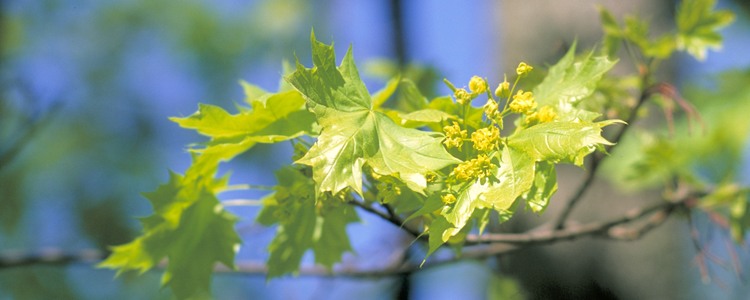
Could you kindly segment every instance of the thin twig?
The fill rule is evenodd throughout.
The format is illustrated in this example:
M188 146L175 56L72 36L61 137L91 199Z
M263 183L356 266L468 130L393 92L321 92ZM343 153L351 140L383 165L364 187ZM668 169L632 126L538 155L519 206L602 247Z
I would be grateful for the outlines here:
M354 200L352 200L347 203L359 207L366 211L375 215L386 221L395 225L401 228L405 231L411 235L415 237L421 237L422 233L407 226L403 222L398 216L391 211L385 213L370 206L362 202ZM389 206L385 206L387 210Z
M106 255L106 251L102 251L97 249L85 249L72 252L66 252L61 249L53 248L49 248L31 253L19 251L7 251L0 253L0 269L22 267L34 265L61 265L73 263L88 263L102 260Z

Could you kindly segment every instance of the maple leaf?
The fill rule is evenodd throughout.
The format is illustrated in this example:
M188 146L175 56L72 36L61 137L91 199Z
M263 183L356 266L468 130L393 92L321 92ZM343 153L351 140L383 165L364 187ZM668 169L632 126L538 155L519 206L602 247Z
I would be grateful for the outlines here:
M277 192L263 199L263 209L257 217L258 222L267 226L279 223L276 236L269 246L268 270L267 277L271 278L298 271L303 256L308 250L312 249L315 255L315 261L325 266L330 270L334 264L340 261L343 253L351 250L346 228L347 224L358 221L357 213L352 206L342 203L340 198L328 197L324 199L317 199L320 206L316 207L316 200L314 190L314 183L311 179L292 167L286 167L275 172L278 180Z
M524 153L536 161L565 162L572 163L578 166L583 165L583 158L592 152L600 145L609 145L613 144L601 136L602 128L612 124L625 122L619 120L609 120L598 122L553 122L536 125L517 132L508 138L508 146Z
M601 80L602 76L616 64L617 60L611 60L605 56L593 56L591 52L576 62L575 55L576 44L574 43L563 58L550 68L549 73L540 84L533 89L533 93L539 105L549 105L555 107L562 121L571 121L576 119L591 121L599 116L598 113L587 111L577 108L581 100L591 95L595 91L597 83Z
M493 180L485 181L477 180L460 190L455 205L442 214L452 226L442 237L444 242L462 230L477 209L490 208L502 214L512 209L516 199L528 192L534 183L535 169L536 164L533 158L518 150L505 146L502 151L497 154L500 163L496 171Z
M729 11L712 11L717 0L684 0L680 5L677 11L676 18L678 32L677 39L677 49L684 50L699 60L704 60L706 56L708 47L717 51L721 47L722 41L722 37L717 31L731 23L734 19L734 14Z
M143 273L167 258L169 262L162 279L163 285L170 286L178 298L202 297L210 295L210 278L214 265L219 262L230 268L234 268L234 257L241 241L234 228L237 219L222 208L214 193L225 186L225 180L215 180L207 177L199 183L177 174L172 173L169 182L160 186L155 192L143 194L151 201L154 208L154 214L142 219L145 233L130 243L113 247L113 253L98 266L119 270L118 274L128 270L137 270Z
M335 194L348 186L362 195L362 168L366 163L378 174L399 177L410 189L422 193L427 184L423 173L440 169L448 165L460 162L446 151L441 144L442 134L401 127L384 114L374 110L371 97L364 84L360 79L349 48L340 66L336 67L333 46L326 45L316 40L313 32L311 36L314 68L306 68L297 61L297 70L287 78L291 85L306 98L308 107L314 112L322 129L317 141L303 158L296 162L312 166L318 193L329 192Z

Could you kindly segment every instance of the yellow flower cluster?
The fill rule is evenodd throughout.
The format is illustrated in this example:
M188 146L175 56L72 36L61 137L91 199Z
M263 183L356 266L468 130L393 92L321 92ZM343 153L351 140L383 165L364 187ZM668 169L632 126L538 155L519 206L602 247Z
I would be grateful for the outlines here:
M460 88L455 90L454 95L457 103L464 105L471 102L471 94L464 89Z
M546 123L551 122L557 119L557 114L554 108L550 106L546 105L543 106L537 111L527 116L526 121L528 123Z
M463 144L463 140L467 138L467 131L461 129L458 123L454 121L451 126L446 126L442 129L445 132L446 138L443 142L447 148L460 148Z
M533 67L529 65L524 62L521 62L518 66L516 70L517 75L523 77L525 76L533 70Z
M471 138L475 149L479 151L489 151L497 147L497 143L499 139L499 131L497 127L493 126L490 126L485 128L480 129L472 133Z
M450 174L457 182L468 182L477 179L482 180L492 175L497 167L493 164L488 156L483 153L476 158L459 164Z
M529 114L536 108L537 104L533 96L532 92L524 92L523 90L519 90L513 97L513 101L510 103L509 107L511 111L516 113L523 114Z
M446 194L442 196L441 199L444 204L449 205L456 202L457 200L454 194Z
M478 76L474 76L470 79L469 86L470 89L473 94L480 94L486 92L488 88L488 84L485 80Z

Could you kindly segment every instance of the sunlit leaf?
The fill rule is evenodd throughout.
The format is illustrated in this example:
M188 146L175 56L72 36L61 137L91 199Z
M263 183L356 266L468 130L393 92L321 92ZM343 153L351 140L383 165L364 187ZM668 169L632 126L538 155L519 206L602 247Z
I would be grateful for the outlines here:
M558 186L556 176L556 171L553 164L539 162L537 165L536 172L534 176L534 182L527 194L523 197L526 199L527 205L533 212L541 214L547 207L551 198L557 190Z
M533 89L533 93L540 106L545 105L555 106L562 121L574 120L571 116L576 116L575 107L581 100L591 95L595 90L597 84L604 74L610 70L616 63L616 60L611 60L605 56L595 56L591 53L587 54L581 59L576 62L575 55L576 44L574 43L564 57L559 60L555 65L551 67L548 74L540 84ZM588 116L582 121L593 121Z
M598 145L610 145L612 144L601 136L602 127L616 123L624 123L616 119L594 123L588 122L553 122L536 125L518 132L508 138L508 146L524 153L536 161L566 162L581 166L583 162L584 157L595 150Z
M535 162L533 158L515 149L506 146L500 155L500 162L494 179L483 182L478 180L460 191L454 206L442 213L453 227L447 231L448 235L444 236L444 240L462 230L478 208L490 208L501 214L508 212L514 205L517 199L528 192L534 181Z
M308 69L297 63L297 70L287 79L307 100L308 105L315 114L322 129L317 141L305 156L296 162L312 166L318 193L329 192L335 194L348 186L362 195L362 168L366 163L378 174L396 176L405 182L408 187L420 193L427 186L424 174L458 162L441 146L442 134L400 127L384 114L373 110L370 94L360 79L350 49L345 56L340 66L336 68L333 47L317 41L312 35L314 68Z

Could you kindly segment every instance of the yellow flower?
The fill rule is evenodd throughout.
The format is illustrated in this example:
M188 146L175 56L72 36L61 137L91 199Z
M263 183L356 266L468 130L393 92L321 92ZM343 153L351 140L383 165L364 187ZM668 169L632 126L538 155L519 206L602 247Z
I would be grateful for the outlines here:
M524 77L533 70L533 67L529 65L524 62L521 62L518 66L516 70L517 75Z
M485 80L478 76L474 76L470 79L469 86L470 89L473 94L480 94L486 92L488 88L487 82Z
M490 158L484 154L480 154L477 158L472 160L477 177L481 180L492 175L497 167L493 164L491 162Z
M506 77L504 75L504 81L498 85L497 89L495 91L495 95L498 97L502 98L506 98L511 95L510 94L510 83L508 82Z
M462 163L455 167L450 176L453 182L469 182L476 179L483 180L488 177L492 176L497 167L496 165L492 164L491 160L486 154L481 154L476 158Z
M488 99L487 103L483 106L484 112L488 119L494 119L498 114L498 105L494 100L490 99Z
M456 202L457 199L456 199L455 195L451 194L446 194L441 197L442 202L447 205L451 204Z
M479 151L489 151L496 148L499 137L499 130L494 126L484 128L480 129L472 133L471 138L475 149Z
M401 195L401 188L392 183L382 183L378 185L379 192L378 197L381 203L390 203L400 195Z
M464 105L468 103L470 103L471 98L471 94L468 93L465 89L461 88L455 90L454 95L456 99L456 102L462 105Z
M458 123L454 121L451 126L446 126L442 129L445 132L446 138L443 142L447 148L459 148L463 145L463 141L467 136L467 131L461 129Z
M465 161L454 168L450 175L458 182L468 182L475 178L475 172L473 168L473 164L472 161Z
M534 99L532 92L524 92L523 90L519 90L516 95L513 96L513 100L509 106L512 112L523 114L529 114L536 108L537 104Z
M538 111L528 115L526 119L527 123L546 123L551 122L556 120L558 116L553 107L546 105L541 107Z
M426 174L425 173L425 178L428 183L434 182L438 180L438 177L436 173L430 172Z

